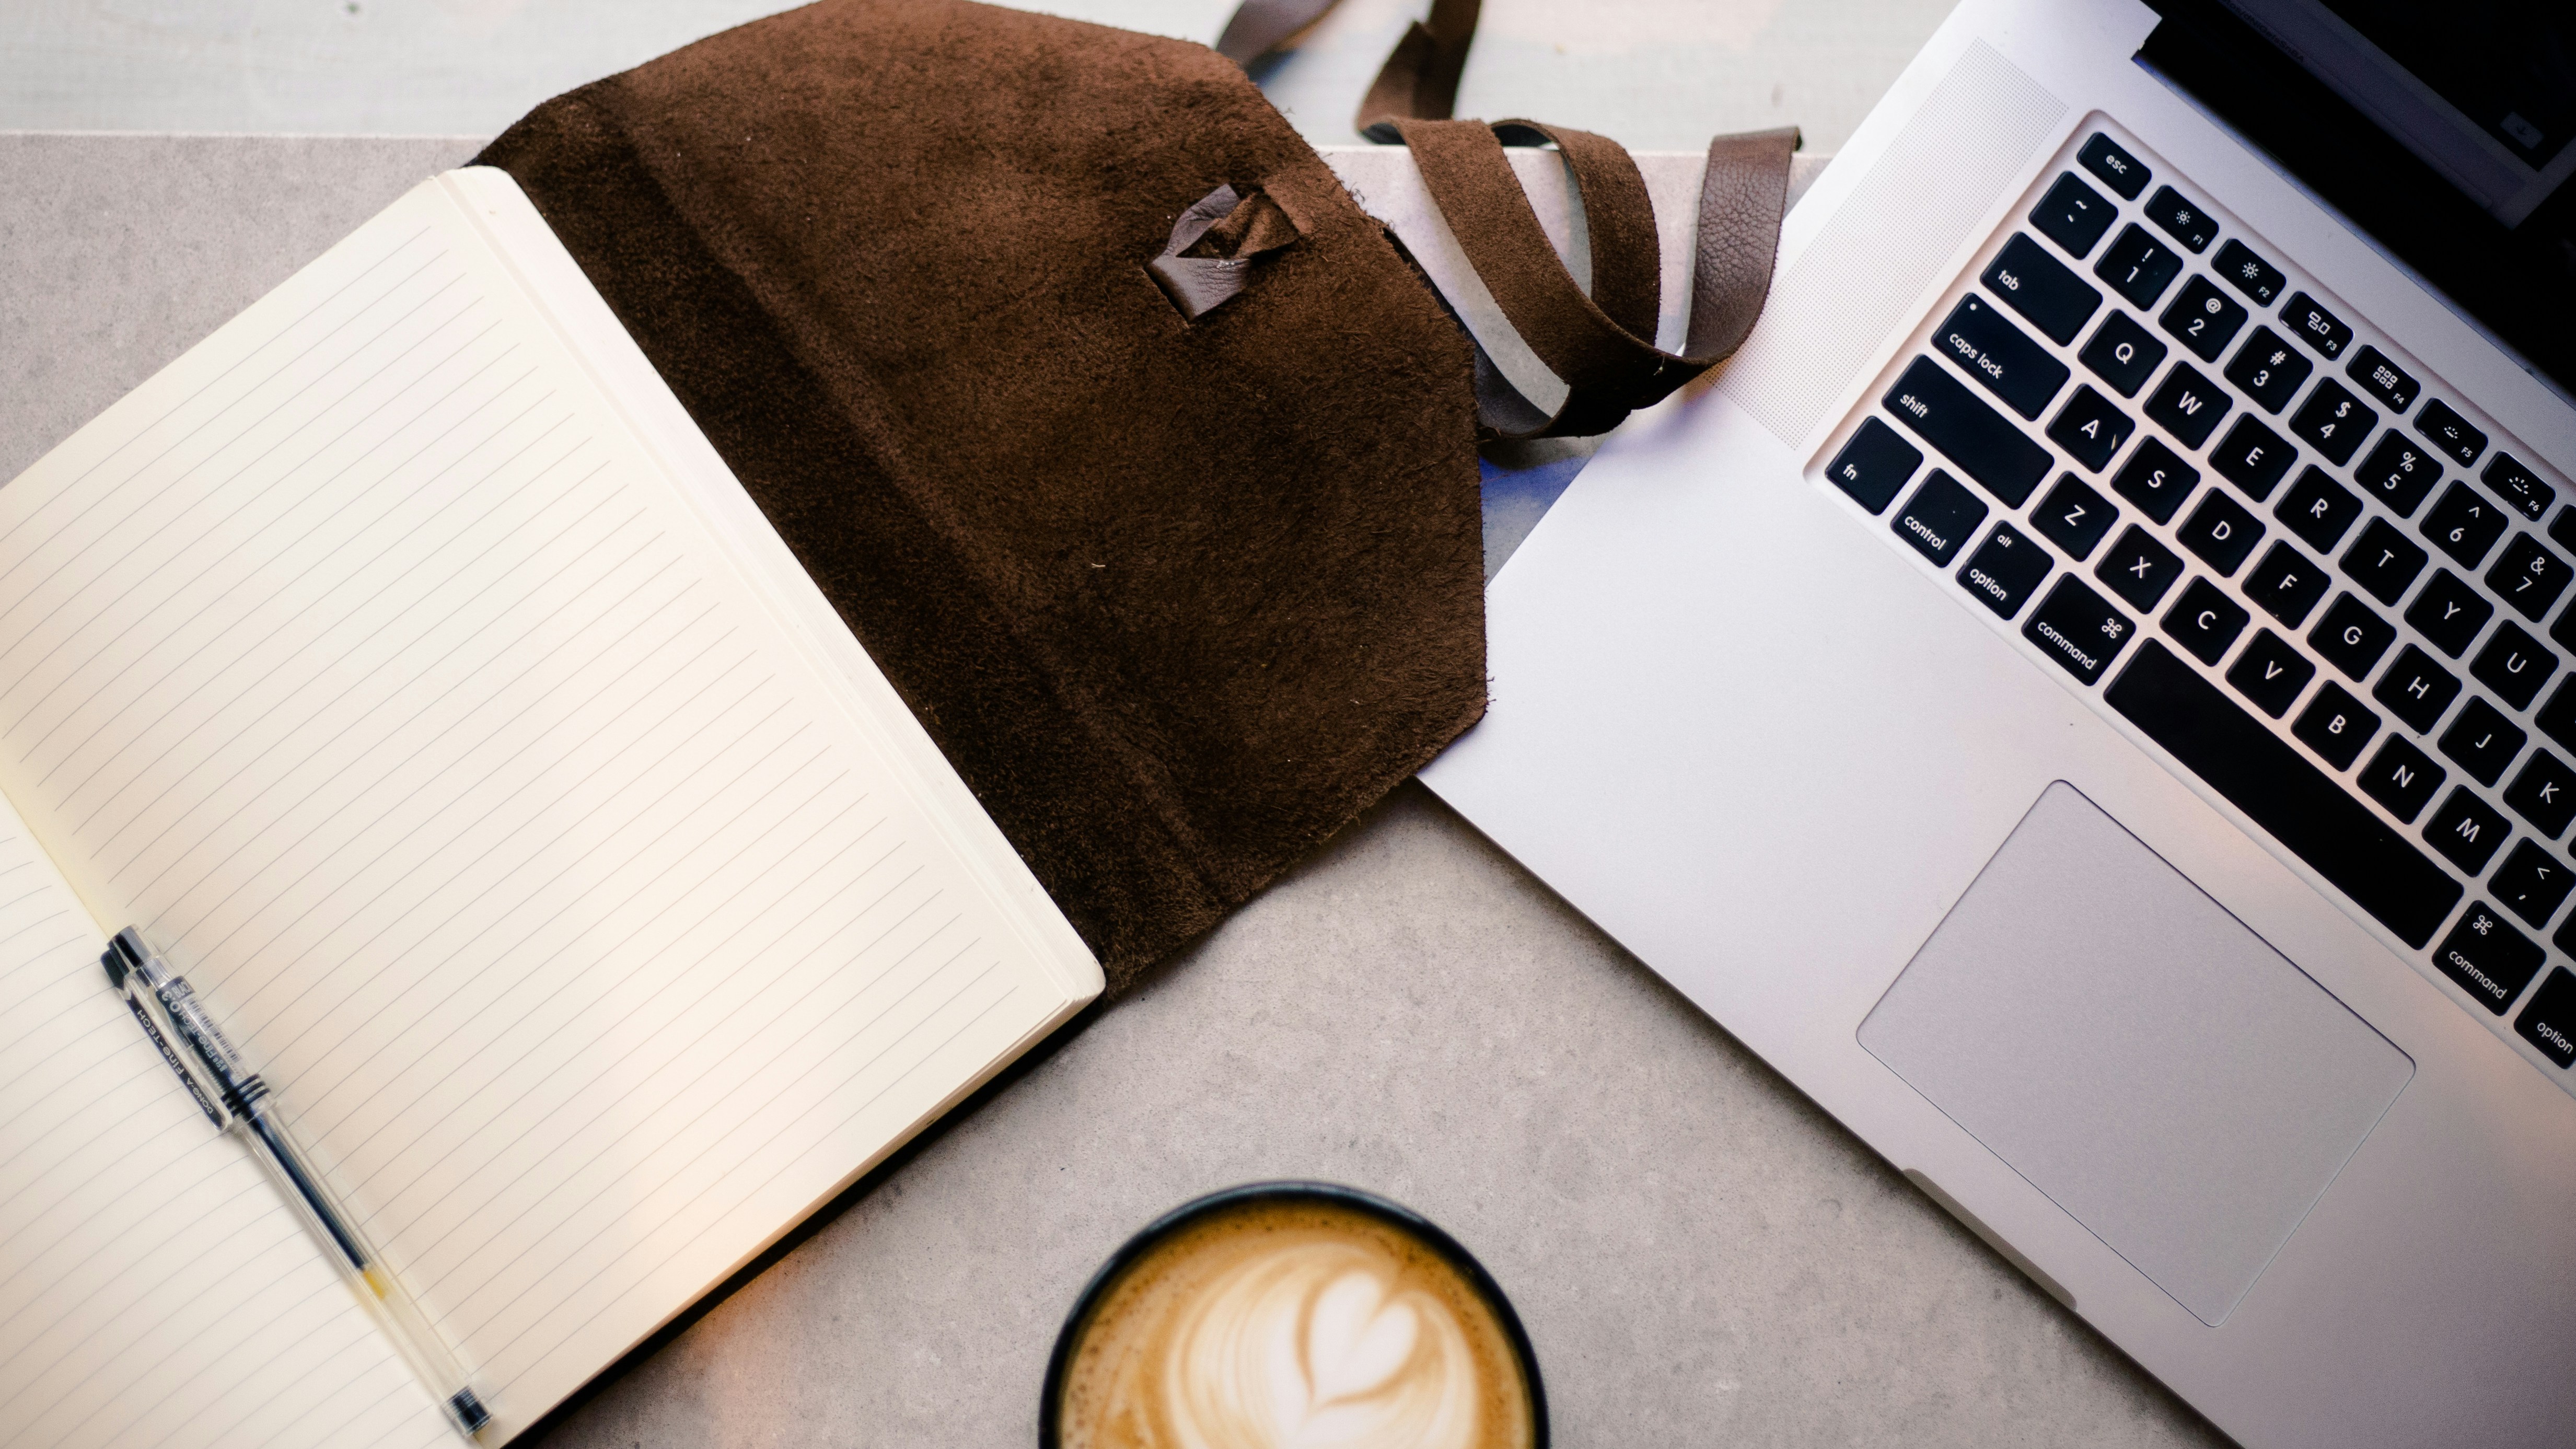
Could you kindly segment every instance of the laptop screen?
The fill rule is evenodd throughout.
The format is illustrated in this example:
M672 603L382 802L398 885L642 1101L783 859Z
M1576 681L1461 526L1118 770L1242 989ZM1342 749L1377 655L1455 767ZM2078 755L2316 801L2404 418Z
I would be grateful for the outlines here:
M2439 6L2390 0L2229 0L2230 6L2264 36L2508 226L2520 223L2576 169L2576 30L2576 8L2561 0L2550 3L2452 3Z
M2139 60L2225 123L2518 356L2528 370L2576 398L2576 236L2576 92L2576 2L2550 0L2147 0L2163 16Z

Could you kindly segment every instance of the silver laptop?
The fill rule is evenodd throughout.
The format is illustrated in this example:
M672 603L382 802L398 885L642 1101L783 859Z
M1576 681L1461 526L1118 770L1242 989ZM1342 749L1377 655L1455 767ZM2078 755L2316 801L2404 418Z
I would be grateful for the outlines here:
M1632 421L1572 483L1490 590L1491 713L1423 776L1450 803L2090 1323L2245 1445L2576 1444L2576 863L2576 407L2546 376L2576 317L2507 284L2576 199L2568 77L2576 18L2553 7L2282 0L2196 6L2187 38L2132 0L1966 0L1790 216L1766 316L1713 386ZM2325 167L2420 186L2444 192L2369 236L2316 199L2287 144L2256 150L2245 123L2311 91L2346 109ZM2442 206L2493 219L2493 264L2421 260ZM2442 266L2486 321L2426 285Z

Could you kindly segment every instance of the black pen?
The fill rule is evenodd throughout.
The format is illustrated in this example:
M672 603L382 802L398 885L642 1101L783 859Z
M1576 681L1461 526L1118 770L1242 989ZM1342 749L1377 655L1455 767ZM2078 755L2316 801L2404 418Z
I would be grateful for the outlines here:
M470 1439L489 1423L491 1415L423 1313L358 1229L353 1218L308 1169L284 1122L270 1108L267 1084L243 1067L239 1053L214 1023L184 978L172 973L131 927L118 931L101 959L109 980L209 1121L220 1130L236 1131L277 1184L320 1245L438 1401L453 1426Z

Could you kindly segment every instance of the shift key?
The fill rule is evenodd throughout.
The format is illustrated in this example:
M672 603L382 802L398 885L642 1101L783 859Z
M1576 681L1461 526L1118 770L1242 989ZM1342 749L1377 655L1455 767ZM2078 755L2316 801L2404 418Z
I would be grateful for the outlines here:
M2008 506L2019 508L2049 470L2051 454L1929 357L1918 357L1907 367L1883 400L1888 411Z

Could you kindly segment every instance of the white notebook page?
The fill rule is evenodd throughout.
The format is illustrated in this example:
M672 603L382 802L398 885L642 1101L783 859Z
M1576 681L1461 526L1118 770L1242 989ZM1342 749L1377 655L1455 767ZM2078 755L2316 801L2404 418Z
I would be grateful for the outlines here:
M446 190L426 183L0 492L0 780L100 921L134 921L213 1001L379 1242L478 1372L504 1435L524 1426L1097 991L1097 975L1007 904L880 746L847 681L820 664L512 281Z
M256 1449L357 1445L410 1449L455 1442L437 1411L245 1151L203 1117L108 985L98 962L105 939L5 802L0 802L0 1439L15 1449L140 1449L176 1443Z

